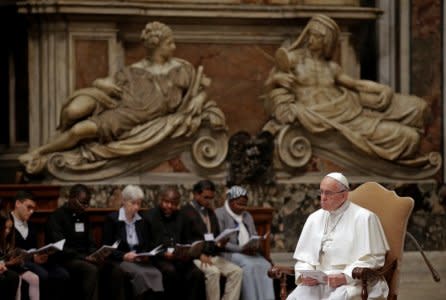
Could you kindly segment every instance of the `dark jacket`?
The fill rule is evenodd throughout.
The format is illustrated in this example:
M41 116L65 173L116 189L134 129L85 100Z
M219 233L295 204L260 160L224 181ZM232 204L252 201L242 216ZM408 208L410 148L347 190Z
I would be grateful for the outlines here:
M119 211L110 214L106 217L104 225L103 236L103 244L110 245L114 243L118 240L120 241L118 248L110 255L111 259L122 261L124 254L133 250L137 252L143 252L149 250L149 242L151 238L149 237L146 224L143 218L135 222L135 230L138 237L139 244L132 249L130 247L127 241L126 226L125 222L118 220L119 215Z
M14 226L15 233L15 247L21 249L28 250L33 248L37 248L37 231L34 224L30 222L27 222L28 228L28 235L25 240L20 233ZM14 220L13 216L11 214L11 220L15 221Z
M148 230L151 237L149 244L149 248L152 249L162 244L166 247L172 247L178 243L186 243L186 240L184 236L184 229L179 212L177 212L168 217L165 216L159 206L157 206L144 213L143 217L146 221Z
M62 239L66 239L63 251L58 252L53 255L56 259L64 259L83 258L93 252L96 248L95 242L94 242L90 228L90 224L86 213L79 213L73 210L65 204L53 212L49 217L46 226L46 243L53 243ZM76 223L83 224L83 232L76 232L75 228Z
M184 233L184 238L187 243L191 243L198 240L204 240L204 234L207 233L207 228L205 223L199 213L190 203L189 203L183 207L180 212L185 232ZM208 208L204 208L208 214L211 226L211 231L216 238L220 232L218 220L213 210ZM214 255L223 250L216 246L214 242L206 242L205 246L202 253L209 255Z

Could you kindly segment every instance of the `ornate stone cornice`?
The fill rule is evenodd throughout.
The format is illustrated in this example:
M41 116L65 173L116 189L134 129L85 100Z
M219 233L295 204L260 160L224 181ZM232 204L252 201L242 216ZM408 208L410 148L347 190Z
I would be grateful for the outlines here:
M322 13L335 19L354 20L375 20L382 12L380 9L368 7L356 7L293 5L261 5L237 4L193 3L158 3L136 2L96 1L40 1L35 0L31 1L21 1L17 2L18 12L22 14L35 15L53 15L57 14L76 15L138 16L147 17L155 16L160 17L209 18L240 19L249 19L254 20L259 19L280 20L304 18L308 18L317 13Z

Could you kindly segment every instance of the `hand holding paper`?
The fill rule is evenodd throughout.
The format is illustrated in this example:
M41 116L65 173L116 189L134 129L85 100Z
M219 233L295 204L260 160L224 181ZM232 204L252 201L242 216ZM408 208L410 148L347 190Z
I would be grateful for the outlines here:
M90 260L94 262L97 261L101 261L105 259L107 257L115 250L116 250L120 242L121 241L117 241L112 245L104 245L100 248L85 258L88 260Z
M217 243L222 241L226 238L228 238L233 234L239 231L239 227L238 226L233 228L228 228L222 231L214 240Z
M150 252L145 252L137 253L135 257L146 257L155 256L160 253L164 251L163 245L162 244L149 251Z
M54 243L51 243L45 246L38 249L30 249L26 251L28 253L26 254L39 255L50 255L58 251L62 251L66 240L64 239Z
M327 274L319 270L295 270L298 272L304 277L308 277L314 279L319 283L323 284L327 283Z

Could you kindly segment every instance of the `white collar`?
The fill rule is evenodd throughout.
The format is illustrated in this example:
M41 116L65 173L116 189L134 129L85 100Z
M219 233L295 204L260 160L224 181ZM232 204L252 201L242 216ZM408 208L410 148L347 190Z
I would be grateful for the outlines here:
M14 212L11 212L12 217L13 215L14 223L15 225L19 225L24 227L28 227L28 225L26 221L24 221L20 220L17 216L15 216Z
M118 220L121 221L123 221L128 224L133 224L137 221L141 219L142 219L138 212L136 213L131 221L128 221L126 217L124 208L122 206L119 210Z

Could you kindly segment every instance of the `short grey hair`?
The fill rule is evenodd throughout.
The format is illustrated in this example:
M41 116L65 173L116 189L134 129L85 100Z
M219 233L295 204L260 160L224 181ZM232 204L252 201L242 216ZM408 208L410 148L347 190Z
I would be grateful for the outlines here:
M134 185L128 185L123 189L122 193L123 201L134 201L140 199L142 200L144 197L144 193L142 189L138 186Z

